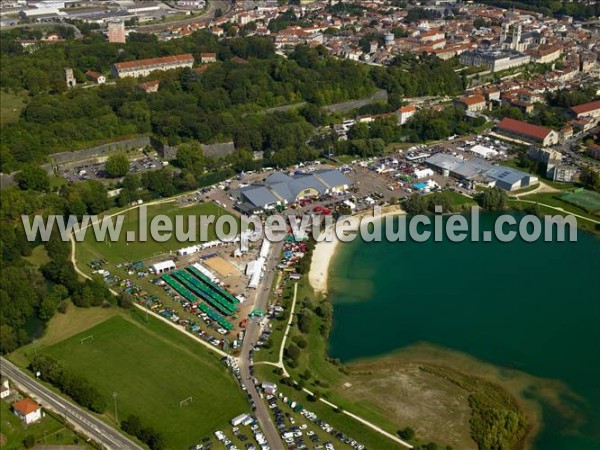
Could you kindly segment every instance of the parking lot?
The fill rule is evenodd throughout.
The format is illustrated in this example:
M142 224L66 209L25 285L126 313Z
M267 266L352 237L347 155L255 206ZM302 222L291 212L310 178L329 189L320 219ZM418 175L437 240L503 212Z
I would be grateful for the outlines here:
M271 395L263 394L272 413L275 422L281 434L282 439L289 449L316 449L334 450L345 449L363 450L365 446L340 430L335 429L315 414L281 393Z
M105 161L101 162L93 162L89 162L76 164L76 165L59 169L59 174L63 176L67 181L74 182L89 180L111 180L107 175L105 171ZM130 161L129 173L142 173L151 170L156 170L163 167L163 162L157 158L145 155Z

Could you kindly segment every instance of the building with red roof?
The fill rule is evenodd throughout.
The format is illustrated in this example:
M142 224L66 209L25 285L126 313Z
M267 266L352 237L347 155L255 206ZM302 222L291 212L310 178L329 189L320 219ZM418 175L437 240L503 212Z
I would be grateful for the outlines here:
M402 107L398 109L400 125L404 125L416 112L416 106L414 105L408 105Z
M482 95L472 95L474 96L463 97L455 100L455 106L464 110L468 112L473 112L480 111L486 108L486 98Z
M37 421L42 418L41 412L41 408L36 402L29 398L26 398L19 401L15 402L12 406L14 412L16 416L20 418L24 423L28 425Z
M517 120L511 118L505 117L497 124L496 128L499 133L508 137L527 142L539 144L546 146L558 144L559 136L557 132L546 127L530 124L526 122Z
M189 53L170 56L115 63L112 69L114 75L119 78L130 77L141 77L146 76L155 71L162 71L186 67L191 68L195 61L193 56Z
M586 117L596 118L600 117L600 100L592 102L572 107L571 108L572 113L579 119Z

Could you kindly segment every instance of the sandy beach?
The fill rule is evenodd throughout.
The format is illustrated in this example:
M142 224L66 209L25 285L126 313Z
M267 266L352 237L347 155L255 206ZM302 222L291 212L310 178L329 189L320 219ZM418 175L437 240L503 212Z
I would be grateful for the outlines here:
M329 266L337 248L340 242L336 235L334 227L330 227L323 232L325 239L317 243L313 253L309 275L309 281L314 290L323 294L327 293L327 285ZM383 207L380 218L393 215L406 214L398 205ZM372 211L365 211L352 216L350 218L352 225L352 229L357 229L360 223L361 218L367 216L372 215Z

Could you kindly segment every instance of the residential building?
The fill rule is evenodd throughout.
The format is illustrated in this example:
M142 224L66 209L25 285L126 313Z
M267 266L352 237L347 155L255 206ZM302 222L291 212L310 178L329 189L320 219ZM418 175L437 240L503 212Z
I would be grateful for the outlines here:
M1 379L0 390L0 399L3 399L7 397L11 394L11 391L9 382L8 378L3 378Z
M523 54L518 52L508 51L496 49L475 49L477 50L463 52L460 56L460 63L469 66L482 66L493 72L510 69L510 68L517 67L529 63L531 59L530 55Z
M400 108L399 108L398 112L400 117L400 122L399 120L400 125L404 125L416 112L416 106L414 105L407 105L409 106L404 106Z
M97 72L93 71L87 71L85 74L87 79L97 84L103 84L107 81L106 80L105 76Z
M41 411L41 407L35 402L29 398L25 398L13 404L12 406L14 414L20 419L27 425L34 423L42 419Z
M137 88L142 91L146 93L154 93L158 91L160 85L160 81L158 80L152 80L138 84Z
M194 63L194 57L190 54L181 54L177 55L124 62L114 64L112 70L114 75L119 78L130 77L141 77L146 76L155 71L162 71L181 68L191 68Z
M543 146L548 146L558 144L559 137L557 132L546 127L531 124L506 117L496 125L496 127L498 132L508 137L531 143L540 144Z
M120 21L112 21L108 22L107 31L108 41L111 43L126 43L126 38L124 22Z
M483 110L486 108L486 101L484 96L480 95L471 96L460 98L455 100L455 106L467 112L475 112Z
M600 100L592 102L572 107L571 106L571 111L576 118L579 119L591 117L592 118L600 118Z
M201 53L200 55L201 63L204 64L209 63L213 63L217 62L217 58L216 53Z

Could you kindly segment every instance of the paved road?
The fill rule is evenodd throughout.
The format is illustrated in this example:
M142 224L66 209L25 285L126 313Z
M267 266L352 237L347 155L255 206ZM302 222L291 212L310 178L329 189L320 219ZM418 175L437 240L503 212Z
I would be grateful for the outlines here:
M230 1L220 0L209 0L207 9L203 14L190 18L175 21L158 23L159 24L142 25L135 28L135 31L141 33L157 33L162 31L166 31L173 28L177 28L185 25L194 23L207 24L214 19L215 11L220 8L225 18L232 9L232 4Z
M260 396L253 381L253 377L250 372L251 362L250 352L252 351L254 344L258 339L261 333L261 328L259 320L253 319L248 322L239 359L239 365L242 382L253 400L256 408L255 414L271 449L276 450L283 449L284 446L278 431L273 422L268 408ZM271 249L265 268L266 272L256 296L254 307L256 309L266 310L270 291L274 276L276 273L275 268L279 261L283 245L283 242L273 243Z
M22 390L35 399L45 408L60 414L78 430L95 441L102 444L105 449L144 449L108 425L76 405L56 394L28 376L19 368L5 359L0 357L0 371Z

